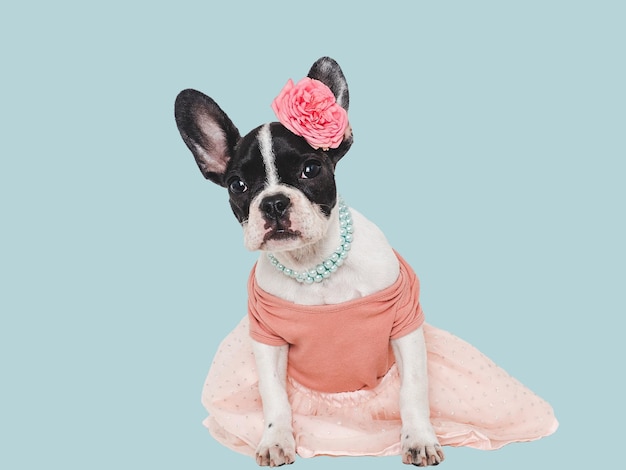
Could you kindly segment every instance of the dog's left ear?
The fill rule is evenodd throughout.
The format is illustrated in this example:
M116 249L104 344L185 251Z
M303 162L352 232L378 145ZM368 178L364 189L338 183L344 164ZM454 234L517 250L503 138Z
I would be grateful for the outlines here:
M347 111L349 108L349 93L347 81L338 63L333 59L329 57L322 57L315 62L309 71L308 77L320 81L330 88L334 95L337 103ZM351 129L349 134L337 148L326 151L335 164L345 155L350 148L353 142Z
M337 103L347 111L349 107L349 96L348 85L344 75L338 63L333 59L329 57L322 57L315 62L308 73L308 77L320 81L329 87L333 93Z

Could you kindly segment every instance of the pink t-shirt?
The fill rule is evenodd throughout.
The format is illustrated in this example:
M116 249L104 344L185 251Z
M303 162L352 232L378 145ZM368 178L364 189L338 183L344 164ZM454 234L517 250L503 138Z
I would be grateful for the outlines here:
M395 283L383 290L369 296L338 304L307 306L285 301L262 290L256 284L254 267L248 282L249 302L250 336L256 341L270 345L289 345L288 374L299 383L311 389L323 392L342 392L374 388L395 362L390 341L408 334L421 326L424 321L424 316L419 303L419 282L411 267L397 254L400 265L400 274Z

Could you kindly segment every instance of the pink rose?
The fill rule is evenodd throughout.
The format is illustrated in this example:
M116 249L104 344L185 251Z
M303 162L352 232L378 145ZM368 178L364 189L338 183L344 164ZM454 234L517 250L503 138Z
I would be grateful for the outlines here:
M281 124L295 134L301 136L315 149L321 148L325 150L336 148L341 144L348 127L348 119L346 110L337 104L334 96L330 88L320 81L306 77L296 84L290 79L272 103L272 108Z

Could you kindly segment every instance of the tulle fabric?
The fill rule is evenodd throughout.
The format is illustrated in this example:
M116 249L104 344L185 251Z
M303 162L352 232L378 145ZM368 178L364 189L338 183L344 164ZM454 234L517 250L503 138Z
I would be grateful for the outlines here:
M497 449L511 442L532 441L553 433L558 425L550 405L508 374L470 344L443 330L424 323L423 327L428 355L429 395L432 423L441 445L464 446L487 450ZM311 390L288 378L288 394L292 409L297 454L304 458L320 455L369 456L395 455L400 453L399 373L394 364L375 389L337 393L322 393ZM204 423L216 440L235 451L252 456L261 437L263 426L262 406L246 316L221 344L208 374L202 394L202 402L209 414Z

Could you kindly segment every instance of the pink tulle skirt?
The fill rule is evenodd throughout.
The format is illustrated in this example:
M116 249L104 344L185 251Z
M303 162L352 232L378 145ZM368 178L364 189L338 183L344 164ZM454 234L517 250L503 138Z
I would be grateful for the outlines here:
M497 449L508 443L535 440L553 433L558 425L550 405L508 374L470 344L443 330L423 324L428 356L429 394L432 423L441 445L466 446L486 450ZM336 393L322 393L311 390L292 380L288 379L288 394L292 407L294 432L298 456L311 457L319 455L372 456L395 455L400 453L399 373L394 365L375 389ZM203 422L217 441L236 451L253 456L263 430L263 412L251 343L248 334L248 320L246 316L220 345L204 385L201 401L210 414Z

